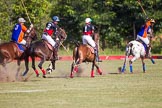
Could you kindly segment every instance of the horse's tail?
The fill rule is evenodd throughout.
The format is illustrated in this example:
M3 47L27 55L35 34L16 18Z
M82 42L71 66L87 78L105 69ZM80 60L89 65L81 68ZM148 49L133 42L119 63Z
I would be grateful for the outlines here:
M4 58L3 59L3 55L0 51L0 64L3 64Z
M81 43L80 42L75 40L71 40L70 43L73 43L77 46L75 47L79 47Z
M125 57L124 62L122 69L119 68L120 71L123 72L125 71L126 63L127 60L131 54L132 50L132 48L133 44L131 43L129 43L126 47Z
M128 56L132 53L131 52L133 44L131 43L129 43L126 47L126 51L125 55Z
M77 60L79 56L79 52L78 47L80 46L76 46L73 51L73 60L76 61L77 61Z

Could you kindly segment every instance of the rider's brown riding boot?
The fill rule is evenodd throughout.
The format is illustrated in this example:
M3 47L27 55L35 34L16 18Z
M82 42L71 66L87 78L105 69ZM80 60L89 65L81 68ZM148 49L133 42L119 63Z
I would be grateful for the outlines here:
M98 56L98 62L102 62L103 61L99 58L99 54Z
M94 49L96 58L96 62L102 62L102 60L100 60L98 53L98 51L95 47Z

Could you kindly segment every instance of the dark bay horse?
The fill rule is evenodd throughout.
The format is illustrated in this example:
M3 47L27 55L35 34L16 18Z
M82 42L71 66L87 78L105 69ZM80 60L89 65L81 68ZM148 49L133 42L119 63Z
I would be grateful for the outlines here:
M99 44L100 37L99 33L96 32L95 34L94 32L93 39L95 42L98 50L98 52L100 47Z
M76 46L73 51L73 62L71 66L71 72L70 77L73 78L73 74L78 71L78 65L82 63L83 62L92 62L91 77L94 77L94 66L96 67L99 74L102 75L102 71L101 70L97 64L96 61L96 57L94 53L92 52L93 48L91 49L89 45L84 45L74 41L74 42L76 45Z
M20 67L20 62L23 58L24 59L28 52L28 50L27 52L28 48L33 40L37 39L37 37L36 32L34 28L33 27L29 33L25 33L24 39L26 40L26 46L28 47L23 46L25 50L23 51L25 52L21 52L18 47L16 43L14 42L7 42L0 44L0 65L2 65L6 70L6 64L12 62L13 60L17 60L18 67L19 65Z
M44 40L40 40L35 42L31 45L29 52L29 56L31 57L32 61L32 67L35 72L37 77L39 76L39 73L37 69L36 68L35 63L35 59L36 57L40 58L40 64L39 62L38 66L42 72L43 74L44 79L46 76L46 72L42 67L43 63L46 61L51 61L52 67L54 71L55 67L55 60L53 58L53 50L50 49L46 43L48 42ZM56 43L58 48L62 42L63 41L66 39L67 35L64 29L60 28L58 28L56 35ZM25 76L29 70L28 61L29 63L28 58L28 56L25 60L26 69L24 73L23 72L23 76ZM52 45L51 47L53 48Z

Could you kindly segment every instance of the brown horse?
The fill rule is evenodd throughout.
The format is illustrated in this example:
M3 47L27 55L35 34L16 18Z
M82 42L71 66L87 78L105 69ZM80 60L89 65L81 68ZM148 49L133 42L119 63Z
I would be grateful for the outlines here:
M45 43L45 40L40 40L35 42L31 45L29 52L30 53L29 56L31 57L32 61L32 67L35 72L37 77L39 76L38 70L36 69L35 64L35 59L36 57L40 58L41 61L40 62L38 65L38 66L41 70L43 74L44 79L46 76L46 72L42 67L43 63L46 61L51 61L53 71L55 68L55 59L53 57L53 52L54 48L53 50L49 48L47 44L46 45L47 41ZM58 48L62 42L63 41L66 39L67 35L64 29L60 28L58 28L56 35L56 43ZM25 60L26 69L24 73L23 72L23 76L25 76L29 70L28 61L29 63L28 58L28 56Z
M102 75L102 72L98 65L96 63L96 57L93 51L92 52L93 48L92 48L88 45L84 45L74 41L74 42L76 45L76 46L73 51L73 62L71 66L71 72L70 77L73 78L74 71L75 72L79 71L78 70L78 65L82 63L83 62L92 62L91 77L94 77L94 66L96 67L99 74Z
M27 50L33 40L37 39L37 37L36 32L34 28L33 27L29 33L25 33L24 39L25 39L27 43L26 44L27 47L23 46L25 50L24 52L21 52L18 47L16 43L14 42L8 42L0 44L0 65L2 65L6 70L6 64L12 62L13 60L17 60L17 63L20 68L20 61L26 56L27 52ZM18 69L20 69L19 67Z

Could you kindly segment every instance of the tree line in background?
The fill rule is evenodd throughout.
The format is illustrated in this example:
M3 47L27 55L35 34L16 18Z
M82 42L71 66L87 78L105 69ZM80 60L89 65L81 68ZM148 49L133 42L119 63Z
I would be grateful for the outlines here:
M136 35L141 26L145 23L146 18L139 5L136 0L78 0L23 0L23 1L28 12L30 18L34 26L37 30L39 36L40 38L46 23L51 20L52 16L56 15L60 17L60 21L59 26L64 28L68 35L67 41L64 44L69 45L69 40L77 40L81 41L82 29L83 24L84 26L84 21L87 16L93 19L92 24L95 25L96 31L100 33L100 42L102 48L119 48L124 51L126 42L136 38ZM24 8L22 4L21 0L0 0L0 39L2 40L9 41L11 34L13 26L17 23L17 19L20 17L24 17L27 21L26 25L29 26L30 24ZM162 28L161 30L162 24L162 4L161 0L141 0L142 5L144 8L149 18L154 18L156 22L154 28L154 32L156 36L155 41L153 41L153 47L154 45L153 52L156 53L161 53L161 50L159 50L161 47L161 36Z

